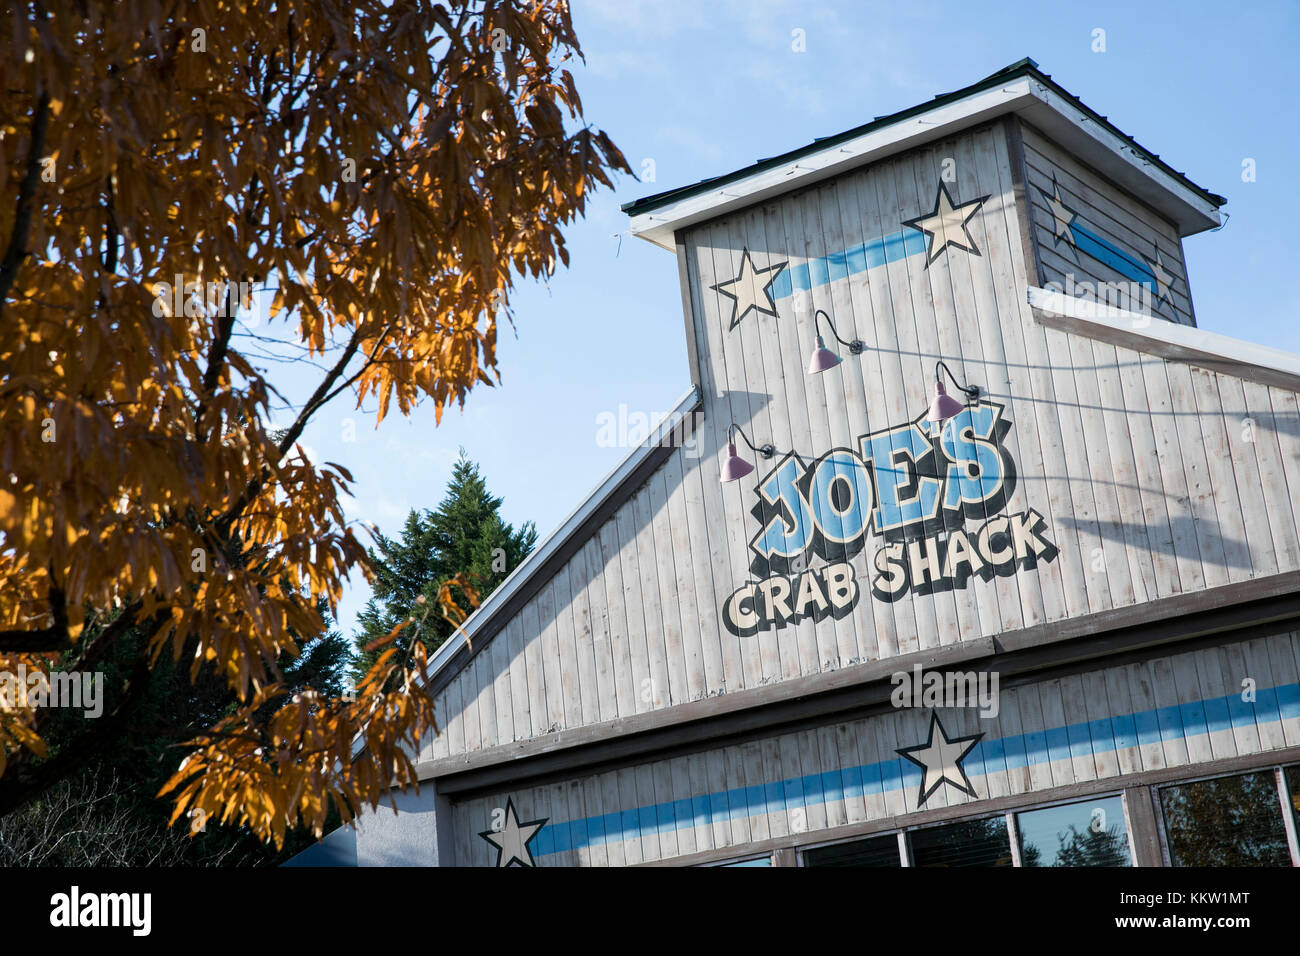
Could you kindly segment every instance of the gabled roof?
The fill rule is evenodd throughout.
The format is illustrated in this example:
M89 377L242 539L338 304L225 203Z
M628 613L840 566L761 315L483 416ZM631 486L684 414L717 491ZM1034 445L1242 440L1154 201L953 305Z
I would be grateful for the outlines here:
M1034 123L1071 151L1166 215L1187 235L1220 225L1217 210L1227 199L1204 189L1133 139L1040 71L1035 61L1026 57L967 87L935 97L933 101L914 106L735 171L624 204L622 208L632 220L632 232L666 248L673 248L673 233L680 228L709 219L946 136L1005 114L1017 113Z

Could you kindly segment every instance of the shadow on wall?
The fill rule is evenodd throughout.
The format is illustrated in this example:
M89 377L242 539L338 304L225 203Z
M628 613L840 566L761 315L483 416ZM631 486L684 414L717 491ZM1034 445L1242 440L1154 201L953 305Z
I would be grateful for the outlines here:
M1054 523L1077 532L1086 529L1090 534L1095 528L1103 537L1127 545L1132 541L1145 549L1174 557L1178 557L1177 541L1216 541L1211 553L1200 557L1230 569L1252 570L1248 543L1244 539L1225 535L1214 517L1174 516L1151 525L1129 521L1116 524L1094 520L1081 520L1068 514L1054 517ZM702 427L692 436L698 443L694 453L700 457L711 455L719 461L725 452L727 420L723 420L729 409L756 446L775 441L764 430L754 431L754 422L773 400L770 394L746 391L727 391L712 404L717 423ZM828 449L777 447L775 456L769 460L762 459L738 438L737 445L740 456L755 466L757 475L792 450L809 464ZM1160 487L1109 481L1100 481L1084 471L1065 479L1134 489L1147 494L1164 494ZM1300 415L1282 414L1272 418L1279 433L1300 436ZM1256 432L1259 437L1272 437L1264 422L1256 419ZM1036 480L1059 479L1063 476L1036 476ZM848 445L855 436L848 436L840 445ZM774 516L764 509L764 521Z
M1091 534L1095 529L1103 538L1127 545L1131 542L1143 549L1179 558L1180 553L1175 543L1180 540L1188 540L1198 543L1204 538L1219 544L1209 555L1199 554L1200 560L1214 563L1226 568L1251 571L1250 553L1246 540L1223 536L1217 522L1210 518L1199 518L1189 515L1180 515L1152 525L1124 521L1117 526L1111 523L1098 521L1083 521L1070 516L1055 517L1056 524L1073 529L1077 533L1085 529ZM1192 556L1184 552L1180 555L1185 558Z

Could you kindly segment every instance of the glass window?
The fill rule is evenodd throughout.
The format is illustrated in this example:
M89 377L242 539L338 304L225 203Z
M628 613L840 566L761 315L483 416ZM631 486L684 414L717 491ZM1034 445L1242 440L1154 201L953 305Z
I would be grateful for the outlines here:
M888 835L804 850L804 866L811 867L900 867L901 863L897 833Z
M719 864L722 867L771 867L771 856L766 856L757 858L740 861L730 862Z
M1163 787L1159 791L1170 858L1173 866L1290 866L1290 859L1274 770Z
M913 864L918 867L930 866L967 867L1012 866L1012 859L1005 818L997 816L911 831L908 835Z
M1083 802L1016 813L1016 821L1020 845L1021 865L1027 867L1099 867L1130 866L1131 862L1122 799L1119 795Z

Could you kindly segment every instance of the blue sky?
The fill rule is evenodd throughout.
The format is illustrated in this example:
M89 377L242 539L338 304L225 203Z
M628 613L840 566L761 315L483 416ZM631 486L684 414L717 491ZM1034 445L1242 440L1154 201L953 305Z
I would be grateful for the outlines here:
M1289 2L1212 3L782 2L772 0L576 0L572 17L587 60L573 69L589 123L608 131L638 173L653 160L654 182L622 177L615 191L598 193L586 218L567 230L572 264L545 284L523 283L511 298L518 334L505 325L500 334L501 387L475 389L462 412L453 408L436 427L431 404L404 419L394 412L376 431L372 414L339 399L321 412L304 437L316 460L341 461L358 479L348 516L396 533L409 509L437 506L460 446L479 463L509 522L535 521L544 538L629 450L597 443L597 421L602 412L668 412L690 385L675 260L670 253L630 236L619 204L740 167L962 87L1024 56L1198 184L1228 197L1228 226L1190 238L1185 244L1193 301L1201 327L1300 353L1300 292L1291 283L1297 246L1288 223L1300 219L1291 169L1300 152L1295 121L1300 4ZM339 612L347 635L370 592L358 575ZM1255 160L1256 182L1241 181L1245 158ZM791 49L794 30L804 30L806 53ZM1095 29L1105 30L1105 53L1093 52Z

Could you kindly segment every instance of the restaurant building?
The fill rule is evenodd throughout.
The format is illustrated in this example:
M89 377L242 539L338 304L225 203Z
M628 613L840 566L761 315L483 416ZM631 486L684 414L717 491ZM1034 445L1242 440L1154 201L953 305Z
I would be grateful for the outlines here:
M1197 328L1182 240L1220 226L1223 203L1023 60L968 87L730 174L628 204L632 232L677 257L692 379L678 407L485 602L430 664L440 730L417 755L422 787L365 818L344 854L360 865L556 866L681 865L1296 865L1300 765L1300 357Z

